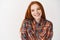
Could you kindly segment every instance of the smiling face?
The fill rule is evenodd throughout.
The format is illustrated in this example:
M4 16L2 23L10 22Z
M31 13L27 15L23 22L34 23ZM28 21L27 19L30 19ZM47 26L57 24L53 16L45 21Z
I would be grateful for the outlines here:
M42 14L42 12L40 6L36 4L32 4L34 5L31 5L31 15L32 15L34 19L38 19L41 18Z

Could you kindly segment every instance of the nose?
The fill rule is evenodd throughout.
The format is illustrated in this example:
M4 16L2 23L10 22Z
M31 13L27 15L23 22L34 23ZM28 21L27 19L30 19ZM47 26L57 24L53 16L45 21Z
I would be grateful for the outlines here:
M39 11L35 10L35 14L39 13L37 12Z

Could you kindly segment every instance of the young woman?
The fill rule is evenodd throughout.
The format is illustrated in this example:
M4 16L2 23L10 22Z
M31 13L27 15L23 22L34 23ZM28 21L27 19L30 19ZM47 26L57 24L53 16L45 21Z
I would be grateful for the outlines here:
M20 29L21 35L21 39L24 40L52 40L53 32L53 27L52 22L47 20L45 16L45 13L43 7L41 3L36 1L32 1L34 2L31 2L26 12L25 19L23 21L22 25Z

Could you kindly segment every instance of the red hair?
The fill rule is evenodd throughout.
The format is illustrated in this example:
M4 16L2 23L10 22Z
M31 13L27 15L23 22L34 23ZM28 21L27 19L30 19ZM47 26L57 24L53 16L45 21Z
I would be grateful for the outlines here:
M28 19L33 21L34 18L33 17L31 14L31 5L36 4L39 5L42 11L41 22L43 18L45 21L46 19L44 9L41 3L36 1L34 1L30 3L30 5L29 5L25 15L25 18L23 19ZM20 30L21 32L22 28L22 26ZM23 21L24 23L24 20ZM22 24L23 24L23 23L22 22Z
M45 21L46 19L44 9L41 3L36 1L34 1L30 3L30 5L29 5L25 15L25 19L28 19L33 20L34 19L32 15L31 14L31 5L35 4L39 5L41 9L42 13L41 19L42 17Z

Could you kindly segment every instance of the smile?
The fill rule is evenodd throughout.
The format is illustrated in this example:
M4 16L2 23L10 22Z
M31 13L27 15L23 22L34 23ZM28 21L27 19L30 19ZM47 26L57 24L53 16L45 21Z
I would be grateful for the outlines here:
M36 14L38 15L33 15L35 16L39 16L41 14Z

